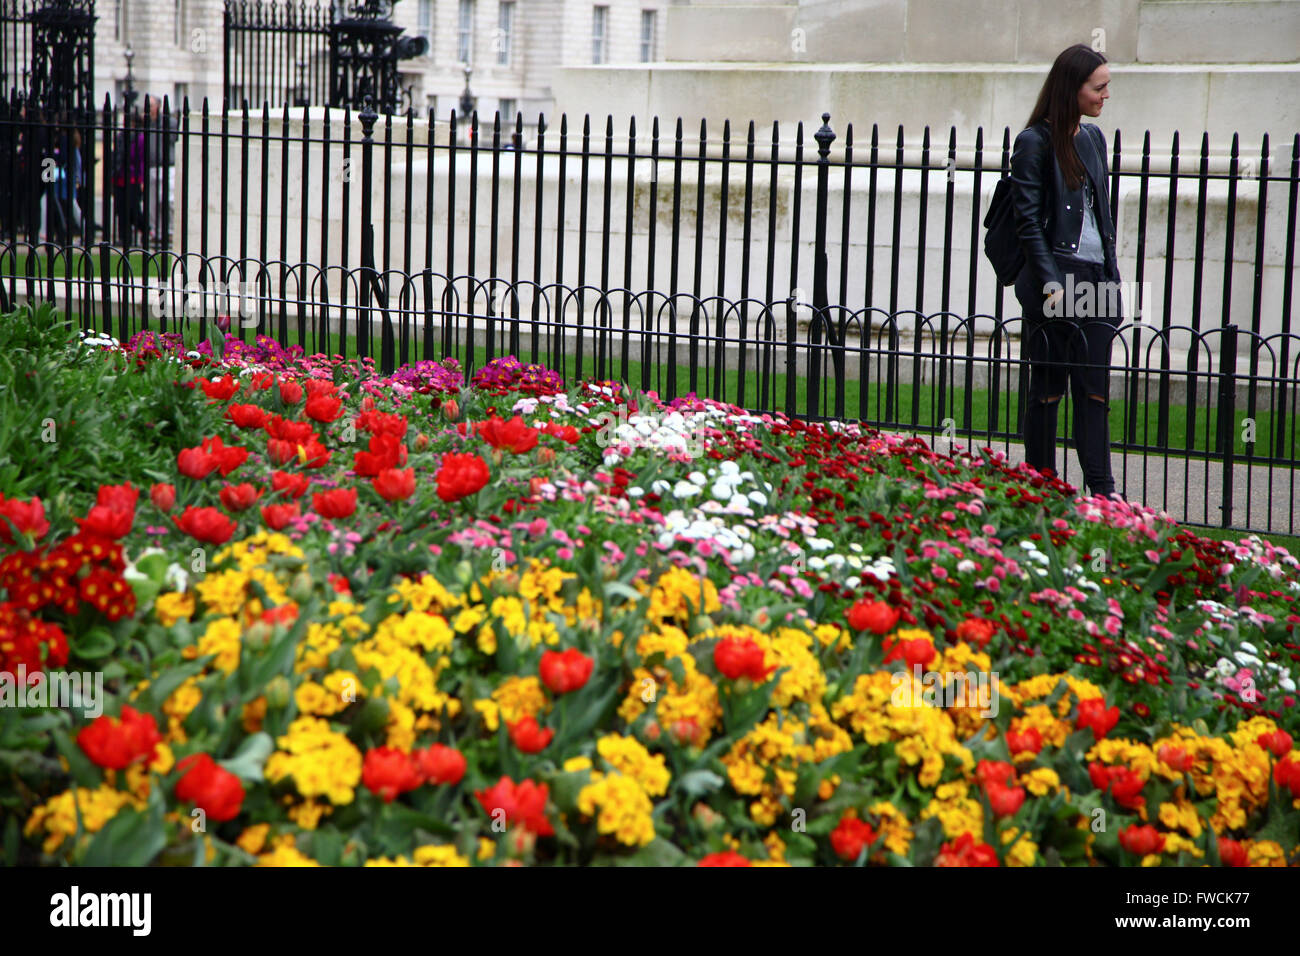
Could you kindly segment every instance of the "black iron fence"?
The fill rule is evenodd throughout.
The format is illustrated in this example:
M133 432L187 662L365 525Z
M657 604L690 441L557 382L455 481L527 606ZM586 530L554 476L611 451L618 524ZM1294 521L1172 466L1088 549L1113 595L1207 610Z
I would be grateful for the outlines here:
M83 112L93 109L95 0L0 0L0 95L15 94L46 109Z
M402 106L403 92L399 86L398 61L425 54L428 44L424 37L408 36L390 20L394 0L229 0L224 1L224 99L231 108L266 103L278 106L324 106L361 108L368 98L381 113L397 113Z
M0 249L0 286L6 300L51 298L82 323L125 339L144 328L206 339L223 313L240 339L269 335L283 345L373 359L382 368L454 355L468 372L497 355L511 354L575 375L622 379L669 397L695 391L757 411L778 410L809 418L851 418L959 443L997 445L1016 458L1026 390L1018 306L982 259L980 224L991 186L1009 166L1011 130L987 153L982 137L960 158L952 130L945 150L931 150L928 129L920 150L883 145L875 128L865 149L847 128L837 157L827 115L810 145L801 126L783 142L776 127L761 154L752 122L741 145L726 126L720 142L658 130L617 143L608 121L603 136L538 121L535 140L495 123L469 138L455 112L446 121L318 109L208 112L178 115L175 236L164 250L84 235L67 244L12 236ZM1258 155L1211 156L1206 138L1185 174L1176 137L1167 163L1154 163L1148 136L1133 164L1115 132L1111 166L1122 270L1136 279L1124 298L1142 311L1118 330L1112 368L1112 438L1120 487L1188 522L1294 533L1300 343L1291 327L1300 172L1300 133L1278 161L1266 137ZM93 133L97 158L135 121L107 105ZM114 197L100 186L91 205L108 223ZM939 206L940 237L930 238L931 205ZM0 136L18 121L0 118Z
M224 87L226 101L237 109L245 102L299 106L322 105L330 102L330 33L333 20L333 5L329 1L310 6L304 2L263 3L256 0L227 0L224 9Z

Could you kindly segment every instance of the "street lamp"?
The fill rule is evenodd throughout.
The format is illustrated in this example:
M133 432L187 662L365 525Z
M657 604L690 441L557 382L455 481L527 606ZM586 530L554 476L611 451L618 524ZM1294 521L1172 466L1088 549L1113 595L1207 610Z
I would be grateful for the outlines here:
M467 62L463 68L465 79L465 87L461 95L459 103L459 108L463 116L468 119L470 116L475 106L475 99L472 95L470 89L470 77L472 72L472 68Z
M127 66L127 70L124 85L124 96L125 106L128 112L132 107L137 94L134 85L134 77L132 65L133 61L135 55L131 46L128 44L123 53Z

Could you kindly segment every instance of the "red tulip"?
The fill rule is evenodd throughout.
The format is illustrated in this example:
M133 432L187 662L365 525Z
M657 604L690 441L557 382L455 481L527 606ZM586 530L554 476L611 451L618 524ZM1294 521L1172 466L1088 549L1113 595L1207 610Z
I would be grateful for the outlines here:
M549 793L547 784L539 785L528 779L516 785L509 777L503 776L492 788L476 792L476 796L485 812L495 819L500 815L507 823L518 824L528 831L538 836L552 836L555 830L545 816L545 808Z
M295 382L287 380L281 380L278 384L280 399L286 405L294 405L301 401L303 394L303 390L301 386Z
M217 468L219 463L216 457L209 453L200 446L181 450L177 457L177 467L181 474L192 479L201 480L205 478Z
M1257 739L1258 744L1278 759L1285 757L1291 750L1293 745L1293 738L1285 731L1281 729L1259 735Z
M335 396L337 389L333 382L324 379L314 378L308 378L303 383L305 387L308 398L327 397L331 397Z
M996 630L995 625L990 621L978 618L967 618L957 627L956 634L959 641L965 641L982 649L988 644Z
M443 459L437 475L437 494L442 501L450 503L460 500L481 490L488 482L490 473L486 462L477 454L460 454L448 453Z
M1278 786L1288 788L1294 797L1300 798L1300 759L1278 760L1274 766L1274 780Z
M743 677L747 677L756 682L765 682L776 666L764 667L764 651L750 638L741 639L729 637L721 640L715 645L713 657L715 666L726 677L733 680Z
M507 422L494 415L485 422L476 423L475 429L486 442L495 448L511 451L516 454L522 454L532 450L537 445L540 434L537 430L527 425L520 416L516 415Z
M387 501L399 501L409 499L415 492L415 483L414 468L409 468L402 470L387 468L380 472L373 480L373 485L377 493Z
M1092 729L1095 739L1099 740L1105 737L1118 721L1120 716L1118 707L1113 706L1107 709L1104 698L1091 698L1079 701L1076 728L1080 729L1087 727Z
M841 818L837 826L830 834L830 842L833 850L840 859L851 862L857 860L863 850L875 842L877 835L871 826L858 818L855 811L849 810Z
M380 433L372 435L369 441L369 451L356 452L354 456L354 470L359 477L376 477L382 470L404 466L407 459L407 449L401 437L394 434Z
M308 399L304 407L304 412L309 418L322 423L330 423L338 419L343 413L342 401L338 398L322 395L317 395Z
M467 767L466 757L456 749L440 744L434 744L427 749L414 752L413 755L418 769L427 783L454 785L460 782L464 777Z
M168 512L174 507L176 499L175 485L155 483L151 488L150 497L154 506L164 513Z
M6 499L0 493L0 543L13 544L10 522L19 533L30 534L34 539L38 539L48 532L50 525L46 519L43 505L39 497L32 497L29 502L16 499Z
M139 492L129 483L115 486L102 486L98 489L96 505L92 506L85 519L77 519L83 532L106 538L119 539L129 533L133 524Z
M509 734L516 747L524 753L535 754L546 748L554 737L554 731L549 728L541 728L535 718L529 714L508 727Z
M230 399L239 389L239 383L233 380L231 376L227 374L220 379L211 381L203 379L201 386L206 396L211 399L223 401Z
M269 529L276 531L282 530L300 515L299 504L296 502L265 505L260 509L263 520Z
M868 601L864 599L856 602L848 609L847 616L850 627L858 631L869 630L878 635L886 634L895 626L901 614L900 610L882 601Z
M956 841L944 843L934 862L935 867L998 867L999 863L994 848L984 842L976 843L970 832L964 832Z
M174 519L179 530L199 540L216 545L224 544L233 534L238 525L218 509L210 507L196 508L189 505L179 519Z
M297 473L289 473L281 471L272 472L272 488L274 494L286 493L293 498L300 498L308 489L311 481L304 475Z
M987 789L992 784L1005 786L1012 785L1016 782L1016 769L1012 764L1005 761L993 761L982 758L976 766L975 776L980 786Z
M228 822L239 815L245 794L244 786L236 775L216 764L207 753L199 753L185 758L177 764L177 768L182 774L175 787L175 795L178 800L190 802L203 811L208 818L216 822Z
M286 441L293 445L302 444L309 442L317 437L316 431L310 422L286 419L279 415L271 415L264 425L264 429L270 438Z
M1124 849L1139 856L1162 852L1165 844L1165 836L1157 831L1153 826L1131 824L1119 833L1119 842Z
M752 866L751 861L735 851L727 850L706 855L697 863L697 867L747 867Z
M231 404L227 410L227 419L236 426L243 429L262 428L267 420L267 411L254 404Z
M129 705L124 704L120 720L103 714L78 734L77 742L92 762L103 768L122 770L138 761L150 762L154 757L156 745L162 742L153 714L141 714Z
M549 650L543 653L539 667L540 676L545 684L553 693L562 694L577 690L586 685L594 666L594 660L574 648L570 648L561 653Z
M352 488L341 488L323 492L313 493L313 509L324 518L335 520L345 518L353 514L356 508L357 496L356 490Z
M386 802L390 802L402 793L415 789L422 784L423 779L411 755L391 747L380 747L369 750L365 755L362 774L364 785Z
M1225 837L1219 837L1217 841L1218 852L1222 865L1230 867L1249 867L1249 862L1247 850L1241 843L1233 839Z
M1194 756L1181 747L1164 744L1157 751L1157 758L1176 772L1185 773L1192 769L1195 760Z
M1037 754L1041 751L1043 742L1041 733L1036 727L1030 727L1019 733L1007 731L1006 738L1009 751L1013 756L1023 752Z
M239 512L245 510L253 505L261 495L263 491L246 482L238 485L228 485L219 492L219 497L223 505L231 512Z
M986 788L986 792L991 808L997 817L1014 815L1019 809L1025 800L1026 792L1023 787L1008 787L998 783L990 783Z

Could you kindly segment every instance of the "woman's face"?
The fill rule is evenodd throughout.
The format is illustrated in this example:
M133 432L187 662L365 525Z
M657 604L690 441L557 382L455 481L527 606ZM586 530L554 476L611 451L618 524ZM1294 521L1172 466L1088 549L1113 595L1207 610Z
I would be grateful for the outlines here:
M1081 87L1078 94L1078 104L1081 116L1098 117L1101 112L1104 101L1109 97L1108 87L1110 78L1108 64L1101 64L1089 77Z

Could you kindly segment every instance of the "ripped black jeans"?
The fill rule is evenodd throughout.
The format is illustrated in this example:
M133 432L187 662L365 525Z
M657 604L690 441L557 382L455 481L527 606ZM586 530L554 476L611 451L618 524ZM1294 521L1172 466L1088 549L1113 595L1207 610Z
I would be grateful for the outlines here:
M1056 305L1049 307L1026 267L1014 287L1025 316L1022 359L1028 363L1029 384L1023 426L1026 461L1034 468L1056 476L1055 455L1058 409L1068 379L1071 390L1074 441L1086 486L1090 494L1110 494L1116 490L1110 459L1109 410L1110 361L1114 334L1123 316L1118 282L1107 282L1103 264L1057 255L1057 260L1067 283Z

